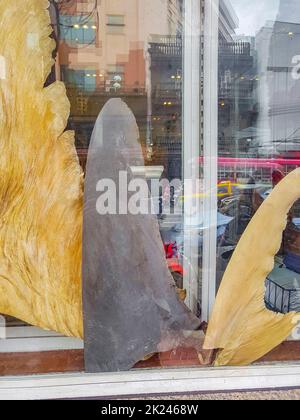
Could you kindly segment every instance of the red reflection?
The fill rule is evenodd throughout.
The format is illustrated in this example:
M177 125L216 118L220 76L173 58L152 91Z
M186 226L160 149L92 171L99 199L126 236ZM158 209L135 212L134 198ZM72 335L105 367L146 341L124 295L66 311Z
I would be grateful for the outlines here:
M232 167L233 166L261 168L275 168L279 169L279 168L287 165L290 166L300 166L300 159L290 159L278 158L274 159L258 158L240 158L222 157L218 157L218 165L228 166ZM199 163L204 163L204 157L199 157Z

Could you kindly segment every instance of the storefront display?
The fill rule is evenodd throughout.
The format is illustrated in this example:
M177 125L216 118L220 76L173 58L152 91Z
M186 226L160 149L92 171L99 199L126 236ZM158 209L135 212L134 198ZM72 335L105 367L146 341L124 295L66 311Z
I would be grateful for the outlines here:
M268 275L274 268L274 257L281 247L282 235L287 223L287 215L295 201L300 198L300 170L297 169L282 180L275 188L257 211L239 242L236 250L232 257L224 275L206 337L205 348L210 349L222 349L216 361L216 365L239 365L252 363L263 356L284 341L292 332L300 318L300 314L297 315L293 312L284 315L272 312L265 307L265 283Z

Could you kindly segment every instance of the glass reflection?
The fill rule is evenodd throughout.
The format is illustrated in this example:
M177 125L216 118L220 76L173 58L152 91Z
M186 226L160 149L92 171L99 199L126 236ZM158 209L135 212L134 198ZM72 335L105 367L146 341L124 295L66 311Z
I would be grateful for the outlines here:
M185 15L184 0L109 0L104 1L90 0L60 0L52 3L53 13L53 24L56 33L57 47L56 65L53 77L65 83L71 104L71 115L69 121L69 128L75 131L77 148L82 166L86 168L87 152L97 117L111 98L120 98L125 102L133 113L137 123L140 135L139 141L142 149L144 165L141 169L141 160L137 154L130 153L130 169L135 177L145 176L150 185L153 180L164 180L152 199L159 202L157 216L165 253L164 258L178 288L182 289L184 285L185 234L183 211L184 193L182 185L183 175L183 109L184 59L183 40ZM171 335L165 334L162 340L164 349L188 345L183 342L170 343ZM200 348L199 332L190 340L188 346ZM196 260L202 247L196 243ZM142 237L136 237L135 246L139 247ZM114 251L111 245L110 253L118 256L121 250ZM163 301L163 294L156 286L156 292ZM155 327L155 321L152 315L152 326ZM137 258L132 264L139 265ZM136 326L131 325L133 334ZM170 188L168 182L174 182ZM186 294L182 290L181 297ZM120 243L115 243L116 249ZM148 304L150 308L151 297Z

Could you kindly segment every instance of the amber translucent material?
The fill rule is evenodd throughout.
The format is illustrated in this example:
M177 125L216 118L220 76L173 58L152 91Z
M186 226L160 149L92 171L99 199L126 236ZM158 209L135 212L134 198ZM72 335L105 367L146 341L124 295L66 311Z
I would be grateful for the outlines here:
M52 52L56 44L49 37L51 31L47 0L1 0L0 5L0 61L1 65L0 88L0 140L1 144L0 163L1 180L0 191L0 313L14 316L36 326L74 336L82 336L81 279L82 193L82 172L76 156L73 132L64 132L69 114L70 107L63 84L58 82L44 89L44 84L53 64Z
M208 330L204 348L209 349L222 349L217 358L216 365L247 365L257 360L285 340L291 333L297 322L300 318L300 314L292 313L285 315L275 313L266 309L264 301L265 289L265 279L272 270L274 265L274 257L280 248L282 240L282 233L286 226L288 213L293 204L300 196L300 169L296 169L280 182L259 209L248 226L238 245L225 273L217 298Z

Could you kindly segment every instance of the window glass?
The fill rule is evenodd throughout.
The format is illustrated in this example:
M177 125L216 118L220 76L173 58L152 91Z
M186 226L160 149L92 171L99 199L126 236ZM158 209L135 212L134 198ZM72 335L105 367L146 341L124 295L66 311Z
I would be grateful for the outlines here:
M260 2L254 7L247 2L231 0L232 8L226 9L227 19L232 25L221 35L219 41L219 78L218 111L219 119L218 142L219 146L218 175L224 197L220 196L219 203L219 210L232 218L219 245L220 256L219 260L220 268L218 283L234 249L249 222L260 206L270 194L277 183L298 166L299 103L298 50L298 3L284 0ZM276 275L279 266L294 257L297 265L297 228L298 206L296 202L290 214L288 229L284 234L285 240L279 253L276 258L275 272L269 276ZM221 15L226 12L223 8Z
M83 370L83 347L86 346L86 365L88 370L118 370L135 366L144 367L176 366L180 365L199 366L203 332L200 328L201 320L201 286L202 220L199 209L195 217L186 217L184 207L192 207L192 201L200 202L195 190L185 191L184 180L191 164L191 158L199 156L200 144L200 28L201 14L199 3L194 1L193 8L182 0L129 0L54 1L50 2L50 14L56 48L53 54L55 63L45 85L50 91L53 81L63 81L71 108L66 129L74 131L76 148L82 168L86 171L88 149L97 132L109 137L119 124L118 113L106 130L100 123L112 103L112 113L117 112L119 103L127 106L128 119L132 124L119 138L111 137L111 146L117 141L114 153L122 149L121 138L137 124L138 132L135 145L142 153L132 152L129 158L131 176L145 179L155 205L155 217L144 218L141 234L137 236L138 226L125 221L123 231L117 237L113 230L104 240L104 231L110 222L102 226L101 246L90 248L89 253L94 256L103 249L103 254L110 248L99 275L114 273L112 280L122 277L122 284L113 285L103 304L98 309L107 307L104 317L109 318L107 328L95 335L98 339L111 332L116 335L95 358L90 332L87 324L85 341L63 335L51 328L50 332L14 318L1 318L5 339L0 341L0 354L24 351L33 356L25 355L23 372L15 372L13 358L10 366L6 366L6 373L33 373L58 371L62 368L48 358L50 351L57 352L57 361L64 359L65 370ZM117 357L113 351L107 353L111 360L95 367L91 361L99 357L122 336L126 337ZM84 295L85 316L97 328L108 319L90 317L90 305ZM139 277L141 283L132 288L130 270ZM142 283L143 295L148 298L136 309ZM141 352L135 353L134 347L145 338L146 342ZM185 70L195 66L199 70L185 79ZM194 90L195 98L189 112L184 111ZM108 159L100 167L114 168L116 162ZM119 303L116 307L106 305L115 295ZM124 231L131 229L128 242L124 243ZM36 46L36 36L28 36ZM39 360L33 369L31 360ZM197 178L198 170L194 170L193 179ZM135 323L128 324L128 319L136 319ZM119 317L113 328L114 316ZM129 302L123 301L129 292ZM112 225L119 226L112 217ZM184 39L185 27L189 31ZM185 158L185 148L190 149ZM115 257L115 265L109 265ZM119 264L123 267L119 276ZM93 295L99 294L95 287ZM25 346L19 347L22 339ZM191 141L195 145L190 150ZM128 287L122 292L125 283Z
M5 245L13 247L12 257L0 253L0 265L8 271L0 279L9 279L15 266L23 275L21 283L32 291L27 308L0 299L0 318L0 374L26 374L43 372L125 370L132 368L195 366L212 363L216 353L202 351L207 327L216 340L228 332L242 339L248 331L241 323L237 332L233 327L258 298L251 288L260 273L265 272L261 311L265 309L274 314L289 314L300 309L300 207L294 175L286 177L300 166L300 81L299 22L300 8L298 0L104 0L50 0L49 11L53 44L53 65L46 80L42 79L48 61L46 35L39 37L40 26L48 24L44 10L34 13L27 7L14 9L23 0L15 0L0 17L0 23L14 31L17 11L25 14L17 22L25 25L23 51L8 37L0 43L0 107L12 106L8 99L16 94L27 101L20 111L5 112L5 117L14 117L13 123L3 122L5 133L25 142L22 150L6 149L10 166L3 166L4 176L8 168L18 175L24 169L25 175L19 186L0 190L0 201L12 206L12 225L1 224L5 227ZM26 179L33 190L47 171L53 171L49 188L42 187L23 211L18 221L20 237L36 202L46 202L65 183L56 181L64 169L71 180L72 173L79 183L65 193L61 206L71 206L59 219L61 232L70 227L70 221L80 206L72 194L78 193L82 177L72 159L71 146L73 133L80 164L85 176L84 204L80 220L84 220L83 239L81 225L76 232L81 241L70 271L80 273L67 288L57 284L57 293L73 293L59 313L65 322L47 317L60 303L47 298L44 311L37 297L54 286L38 281L51 272L41 256L48 255L51 262L71 250L70 240L57 240L54 251L47 253L43 246L26 245L29 234L17 241L6 238L15 228L15 206L23 200L10 201L6 194L22 193ZM255 337L246 343L252 347L246 357L225 350L217 360L218 364L250 364L276 347L272 343L258 355L254 348ZM261 217L281 183L290 179L280 201L277 197L268 215ZM49 133L63 132L65 128L69 131L44 150L41 146ZM73 303L84 302L75 333L68 328L68 322L77 319ZM40 57L40 69L31 70L29 59L19 63L24 49L32 60ZM41 242L52 236L52 225L39 224ZM28 306L36 313L47 314L43 327L28 312ZM207 350L223 348L224 341L206 340ZM121 172L126 173L126 200L121 194ZM22 77L11 87L7 82L19 70ZM41 160L46 166L32 179L34 169ZM14 71L9 71L7 52L16 62ZM35 117L41 114L46 125L39 130ZM47 97L46 107L34 103L35 95L41 100ZM28 273L29 261L38 255L39 259ZM24 94L23 88L29 76L33 82ZM283 341L287 326L278 337L276 344ZM121 211L123 199L128 201L125 214ZM41 288L35 289L31 283L33 276ZM83 300L81 285L81 261L83 265ZM110 201L110 191L115 191L116 201ZM23 260L16 247L26 252ZM44 82L43 95L36 94ZM289 339L297 339L298 333L294 331ZM90 215L97 212L97 219L91 221ZM281 231L284 221L287 212L287 226ZM42 15L41 25L33 20ZM251 313L246 324L251 330ZM52 146L57 148L50 162ZM39 2L28 0L37 9ZM146 206L151 214L142 214ZM257 330L264 332L258 321ZM81 332L84 323L85 341ZM282 219L276 219L276 209ZM18 264L12 263L17 254ZM226 324L228 313L233 314Z

